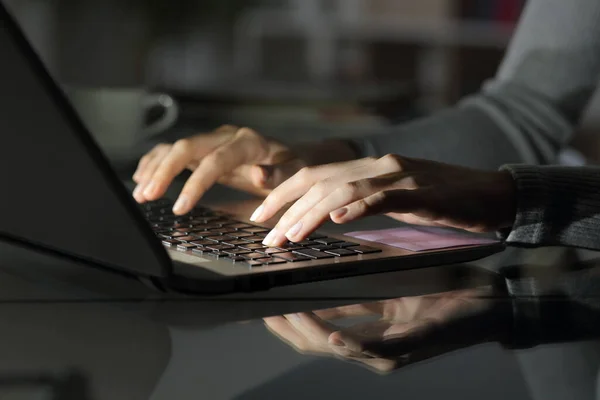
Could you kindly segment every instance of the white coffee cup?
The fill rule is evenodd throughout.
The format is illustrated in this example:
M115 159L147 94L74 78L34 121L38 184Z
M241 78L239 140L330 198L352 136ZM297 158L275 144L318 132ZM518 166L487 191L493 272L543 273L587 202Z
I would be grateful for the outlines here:
M167 94L151 93L139 88L100 88L66 87L65 92L84 123L99 145L110 158L121 159L130 156L136 145L171 128L177 121L179 113L178 106L173 98ZM147 125L145 121L147 114L152 108L163 107L163 113L159 120Z

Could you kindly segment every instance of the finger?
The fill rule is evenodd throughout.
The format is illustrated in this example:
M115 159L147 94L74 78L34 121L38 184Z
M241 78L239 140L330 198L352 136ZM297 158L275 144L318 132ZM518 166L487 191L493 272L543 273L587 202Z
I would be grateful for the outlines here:
M416 185L413 177L405 173L397 173L375 178L365 179L353 182L345 183L340 186L310 209L300 210L297 215L293 215L291 221L285 220L286 216L281 219L280 224L286 223L289 225L296 223L290 227L285 235L291 242L300 242L306 238L321 225L330 218L330 214L334 211L340 208L384 190L403 188L414 188ZM276 228L283 228L279 224ZM304 215L299 215L304 211ZM298 221L294 220L298 217Z
M273 190L252 216L251 220L255 222L264 222L271 218L284 206L288 203L297 199L304 195L313 185L320 181L328 178L334 174L339 172L341 167L345 170L352 169L365 164L374 162L375 158L367 158L348 162L323 165L303 168Z
M312 345L321 348L329 348L328 339L331 334L338 329L327 323L316 316L316 315L308 313L299 313L287 315L285 317L292 326L300 333L310 341Z
M435 344L439 325L432 319L420 319L403 323L393 323L385 321L380 321L362 326L355 326L332 333L329 342L336 344L340 347L346 347L350 352L361 353L375 357L392 358L416 351Z
M400 189L402 190L388 190L379 192L332 212L330 216L335 223L341 224L346 223L369 216L389 213L402 214L417 213L432 213L431 204L436 204L427 196L432 192L424 189L410 190Z
M153 174L160 164L165 156L167 155L170 150L170 145L161 145L160 147L148 161L143 169L139 174L139 182L133 193L134 198L139 202L144 202L148 201L144 194Z
M380 302L372 303L356 305L344 306L328 309L316 311L313 313L323 320L329 321L346 318L357 317L372 315L382 314L383 312L384 303Z
M233 139L218 148L205 157L186 183L174 207L173 212L179 215L188 213L209 188L215 184L221 177L227 175L238 167L242 165L255 163L262 159L267 151L267 145L266 140L252 130L246 129L241 129L235 135Z
M340 164L336 175L318 182L304 195L285 213L271 233L267 237L264 243L270 246L279 246L288 240L300 241L328 218L329 210L324 214L322 209L314 213L314 208L323 200L342 185L357 186L347 182L359 181L377 176L387 175L402 169L397 163L391 163L389 157L384 157L374 161L370 160L351 169L346 168L347 163ZM309 211L315 215L315 221L312 222L311 229L307 229L301 220ZM365 189L367 184L362 186L363 196L372 193ZM304 236L298 234L302 232Z
M142 175L142 173L147 165L154 156L154 152L155 148L152 151L146 154L142 157L138 163L136 170L132 176L132 180L137 183L140 183L140 179Z
M145 198L149 200L155 200L163 196L175 177L185 170L189 164L194 160L195 146L193 139L182 139L174 143L168 154L164 156L152 175L143 193Z
M328 351L324 351L324 348L319 349L310 343L308 339L291 325L289 321L284 316L278 316L276 317L270 317L264 319L265 324L271 332L289 345L293 347L298 351L304 353L308 352L313 353L324 353L322 352L331 353Z

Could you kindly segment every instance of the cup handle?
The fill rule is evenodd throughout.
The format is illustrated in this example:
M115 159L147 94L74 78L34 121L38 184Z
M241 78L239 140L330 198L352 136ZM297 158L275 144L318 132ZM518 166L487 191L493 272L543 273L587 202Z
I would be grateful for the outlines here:
M164 132L172 127L176 122L179 116L179 108L175 100L170 96L166 94L158 94L151 94L144 98L143 102L143 106L146 112L147 112L156 107L161 107L165 110L163 116L157 121L144 128L142 133L146 139Z

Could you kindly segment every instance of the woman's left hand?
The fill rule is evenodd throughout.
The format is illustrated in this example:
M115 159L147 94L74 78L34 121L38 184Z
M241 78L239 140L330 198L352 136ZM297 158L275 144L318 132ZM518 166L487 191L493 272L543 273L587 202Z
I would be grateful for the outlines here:
M271 218L288 203L295 201L264 241L265 245L278 246L288 241L299 242L305 239L322 224L330 219L339 224L347 223L371 215L386 214L400 221L412 224L458 228L473 232L488 232L512 226L516 211L516 198L514 182L509 172L493 172L477 170L430 161L388 155L378 159L369 158L347 162L305 168L273 190L250 219L256 222L264 222Z

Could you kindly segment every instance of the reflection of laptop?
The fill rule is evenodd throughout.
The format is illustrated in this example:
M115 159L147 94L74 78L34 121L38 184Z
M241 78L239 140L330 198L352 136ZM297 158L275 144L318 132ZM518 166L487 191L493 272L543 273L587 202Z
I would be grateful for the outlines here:
M439 251L414 252L342 236L313 235L312 240L278 249L263 249L260 244L268 228L251 225L247 219L256 204L252 202L214 209L198 208L184 219L170 215L170 207L165 200L139 207L125 189L57 85L52 79L5 8L0 5L0 115L2 138L0 149L0 179L3 189L0 205L0 234L9 239L84 260L95 265L134 275L160 288L193 293L218 293L265 289L269 287L349 276L468 261L486 256L504 249L501 243Z

